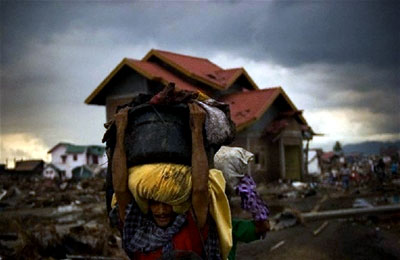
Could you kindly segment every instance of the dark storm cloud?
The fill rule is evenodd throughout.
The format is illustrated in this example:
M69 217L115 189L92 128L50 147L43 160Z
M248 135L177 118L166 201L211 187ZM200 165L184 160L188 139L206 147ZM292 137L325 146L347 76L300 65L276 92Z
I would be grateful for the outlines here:
M302 81L293 84L289 84L287 88L293 96L295 103L302 108L317 110L320 109L327 111L332 111L345 109L349 113L353 113L353 120L358 120L366 125L370 125L376 133L387 134L396 134L400 133L400 100L399 75L397 69L387 68L382 69L363 65L348 64L338 65L325 65L314 64L292 69L292 76ZM380 118L379 122L375 122L378 117ZM368 114L368 117L362 114Z
M343 107L366 108L370 111L388 116L391 120L376 127L377 131L394 133L399 130L398 116L399 82L399 1L342 1L336 2L302 1L282 1L225 3L171 2L164 3L146 2L89 2L37 1L31 2L1 1L1 115L3 132L22 131L28 125L44 138L60 141L54 130L76 135L77 130L68 128L73 125L91 132L100 132L97 125L84 126L81 122L88 122L88 118L96 118L100 122L103 118L102 109L83 105L83 100L123 57L141 58L149 49L153 47L211 58L220 52L260 62L273 63L292 69L321 64L328 68L321 72L329 76L314 84L298 90L316 96L318 100L315 104L305 104L301 107L339 108ZM138 55L130 52L134 46L146 46L145 50ZM306 72L299 68L297 76ZM311 66L306 73L313 73ZM122 55L118 50L126 50Z
M270 11L273 16L267 16L264 28L256 32L256 42L263 42L262 47L266 52L271 52L274 59L288 65L298 65L304 63L322 62L331 63L358 63L379 66L399 66L399 1L390 2L380 1L343 1L329 2L301 1L299 2L277 2Z
M10 39L10 43L22 46L24 37L33 36L43 41L49 38L54 31L60 32L72 27L108 31L111 37L115 37L116 43L137 42L156 41L167 48L184 48L190 46L197 49L199 53L222 50L234 52L240 55L259 60L270 59L277 63L287 66L296 66L307 63L359 63L377 66L393 67L399 65L399 11L400 5L398 1L384 1L296 2L254 2L233 4L223 3L192 3L186 4L170 2L166 3L122 3L118 4L89 2L83 3L57 3L42 2L9 4L17 9L4 5L3 31Z

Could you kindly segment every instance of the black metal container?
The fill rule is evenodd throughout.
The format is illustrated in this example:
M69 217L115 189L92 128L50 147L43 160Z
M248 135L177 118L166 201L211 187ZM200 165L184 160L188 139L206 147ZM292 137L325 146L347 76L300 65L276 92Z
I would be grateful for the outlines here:
M183 104L171 106L155 105L144 104L133 108L129 111L128 124L125 139L125 145L128 167L131 167L136 165L162 162L183 164L187 165L191 165L191 134L189 122L189 110L187 106Z

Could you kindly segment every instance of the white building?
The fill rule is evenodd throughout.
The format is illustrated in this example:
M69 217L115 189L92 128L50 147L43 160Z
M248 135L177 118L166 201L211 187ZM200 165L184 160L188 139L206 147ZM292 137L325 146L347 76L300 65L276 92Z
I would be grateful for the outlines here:
M69 143L64 143L62 142L53 147L48 153L52 154L51 155L51 164L61 171L63 177L69 179L73 178L73 172L83 168L81 166L88 166L92 169L102 169L107 168L107 158L104 146L92 145L86 146L80 145L76 145ZM50 169L49 167L45 167L45 171ZM47 173L43 172L44 177Z

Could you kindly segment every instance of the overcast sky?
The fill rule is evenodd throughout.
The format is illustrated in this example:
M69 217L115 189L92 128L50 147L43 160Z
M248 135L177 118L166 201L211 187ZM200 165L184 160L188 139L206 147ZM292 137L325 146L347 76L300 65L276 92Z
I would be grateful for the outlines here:
M250 2L246 1L196 2L157 2L49 1L1 1L1 41L0 164L7 158L48 158L45 153L61 140L81 144L100 144L104 129L105 107L84 105L84 100L124 57L140 59L152 48L156 48L201 57L205 57L224 68L244 67L260 88L282 86L297 107L304 110L304 116L314 130L326 136L313 138L312 146L330 150L337 139L344 144L373 140L400 140L400 38L399 31L400 1L282 1Z

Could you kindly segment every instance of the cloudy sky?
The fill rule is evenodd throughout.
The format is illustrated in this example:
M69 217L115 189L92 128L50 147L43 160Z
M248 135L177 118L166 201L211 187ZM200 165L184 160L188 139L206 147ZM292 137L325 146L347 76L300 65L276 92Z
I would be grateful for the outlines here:
M345 144L373 140L400 140L400 30L400 1L267 1L169 2L61 1L14 1L0 0L1 42L0 163L4 163L6 158L48 158L47 151L58 142L67 141L79 144L99 144L104 131L105 107L84 105L84 100L124 57L140 59L152 48L156 48L196 56L205 57L224 68L244 67L261 88L282 86L297 107L304 110L305 118L315 131L326 135L314 138L312 146L329 150L337 139Z

